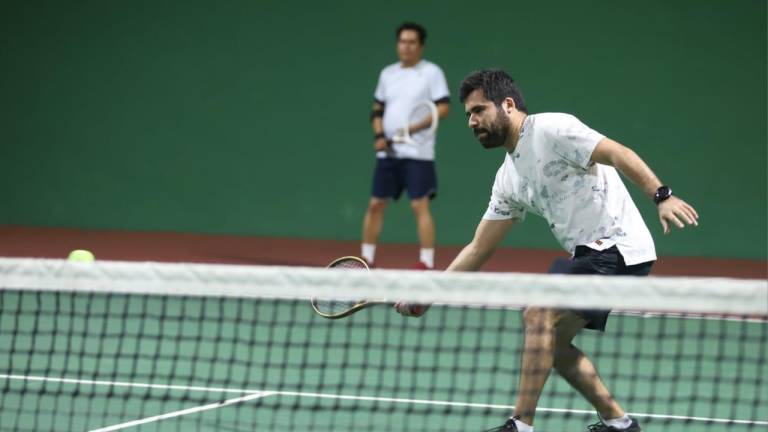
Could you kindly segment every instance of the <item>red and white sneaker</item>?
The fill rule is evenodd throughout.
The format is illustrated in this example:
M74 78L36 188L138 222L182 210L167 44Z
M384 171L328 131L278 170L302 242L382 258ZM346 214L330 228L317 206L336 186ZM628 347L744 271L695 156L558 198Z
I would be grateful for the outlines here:
M432 270L434 269L430 267L425 264L424 262L420 261L413 266L414 271L415 270Z

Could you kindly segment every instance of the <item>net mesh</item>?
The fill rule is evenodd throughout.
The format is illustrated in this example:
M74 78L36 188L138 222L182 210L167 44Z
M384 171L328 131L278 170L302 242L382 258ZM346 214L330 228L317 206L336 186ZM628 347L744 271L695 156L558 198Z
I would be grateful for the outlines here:
M519 382L524 337L523 306L605 305L614 308L605 333L583 330L573 343L592 358L616 400L648 430L699 431L764 431L768 425L767 296L766 281L652 278L603 278L510 274L448 274L386 271L346 272L299 268L115 263L80 264L57 261L0 259L0 430L27 431L121 430L172 431L317 431L480 431L501 424L511 412ZM597 418L593 408L553 370L538 403L536 431L582 430ZM378 292L380 297L437 302L423 318L404 318L386 306L369 308L342 320L326 320L314 314L307 299L313 293L349 298ZM642 302L607 296L601 291L633 292ZM560 284L578 288L565 294Z

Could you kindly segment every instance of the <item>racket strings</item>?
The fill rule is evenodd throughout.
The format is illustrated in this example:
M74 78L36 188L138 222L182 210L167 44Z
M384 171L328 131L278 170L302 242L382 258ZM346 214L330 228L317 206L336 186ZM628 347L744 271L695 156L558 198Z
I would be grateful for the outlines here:
M421 124L428 121L431 123L425 126L427 127L414 133L424 133L428 131L431 124L432 112L427 106L421 105L417 107L410 113L408 121L410 126Z
M317 310L327 315L337 315L345 312L359 303L359 301L348 301L325 299L315 299L315 306Z
M347 300L340 300L320 298L316 298L312 300L315 309L319 312L327 316L334 316L345 313L360 303L362 300L351 301ZM344 257L335 261L328 266L332 269L353 270L368 270L368 266L362 259L355 257Z
M350 269L365 269L367 268L364 263L356 260L343 260L333 265L331 268Z

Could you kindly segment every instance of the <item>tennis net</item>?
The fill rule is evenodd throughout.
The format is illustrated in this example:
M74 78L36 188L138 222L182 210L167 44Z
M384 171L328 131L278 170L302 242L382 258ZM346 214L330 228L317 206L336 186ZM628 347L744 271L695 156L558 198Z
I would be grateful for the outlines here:
M768 427L768 316L768 287L766 281L710 278L612 277L482 273L449 273L376 270L372 272L338 271L310 268L109 262L75 263L58 260L0 259L0 431L481 431L504 422L515 402L524 332L521 309L533 306L578 309L613 308L605 333L584 330L573 342L591 357L614 396L649 431L762 431ZM538 403L536 431L582 430L596 419L594 409L553 370ZM434 304L422 318L404 318L385 306L372 307L340 320L327 320L315 315L307 300L312 295L343 299L401 299Z

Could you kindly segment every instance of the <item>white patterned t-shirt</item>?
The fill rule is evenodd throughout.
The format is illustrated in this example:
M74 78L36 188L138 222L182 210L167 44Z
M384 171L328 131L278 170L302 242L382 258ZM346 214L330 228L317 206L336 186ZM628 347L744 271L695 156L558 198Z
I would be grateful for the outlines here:
M515 219L522 221L528 211L539 215L547 220L554 235L563 247L572 255L579 244L600 250L616 245L628 266L656 259L654 243L649 231L615 168L592 162L591 155L597 144L604 136L586 126L571 114L544 113L527 116L515 151L506 154L504 162L497 172L489 205L483 217L489 220Z

